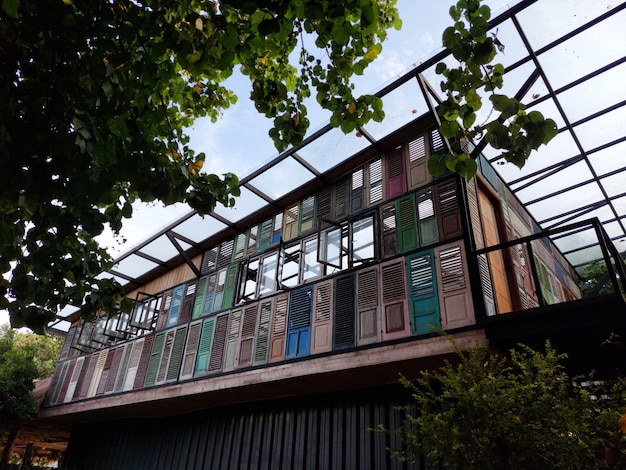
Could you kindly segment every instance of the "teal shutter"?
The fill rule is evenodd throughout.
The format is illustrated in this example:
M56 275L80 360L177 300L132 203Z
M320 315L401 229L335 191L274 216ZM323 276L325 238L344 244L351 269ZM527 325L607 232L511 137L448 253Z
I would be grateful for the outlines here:
M195 371L196 375L208 372L209 368L209 363L215 330L216 317L211 317L202 322L200 337L197 349L197 356L195 366Z
M271 218L261 223L258 227L257 240L257 252L261 252L267 249L271 246L272 239L273 219Z
M440 328L441 324L439 306L435 276L435 270L432 250L428 250L411 255L407 257L407 261L409 288L409 301L411 316L410 318L413 334L422 334L434 332L430 326Z
M148 364L143 385L146 387L155 385L158 371L166 338L166 330L155 335L154 341L150 355Z
M237 281L237 271L238 265L235 264L228 267L226 274L226 278L224 286L224 293L222 301L222 308L228 308L232 306L234 298Z
M174 326L178 323L178 319L180 314L184 295L185 291L185 284L176 287L173 292L169 312L167 319L166 327Z
M196 296L194 302L192 315L192 319L196 319L202 316L204 305L204 301L207 290L209 276L202 276L198 282L196 290Z
M397 230L399 251L402 253L416 249L418 246L418 236L416 222L416 212L413 194L402 197L396 201Z

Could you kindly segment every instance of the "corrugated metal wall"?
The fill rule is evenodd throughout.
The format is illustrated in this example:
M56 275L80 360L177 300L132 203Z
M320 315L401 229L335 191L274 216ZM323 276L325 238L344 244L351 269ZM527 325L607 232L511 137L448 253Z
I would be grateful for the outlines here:
M374 390L283 400L260 404L209 410L181 416L147 420L131 420L86 424L74 428L62 468L69 470L135 470L266 469L271 470L286 469L360 469L411 469L419 468L399 461L386 449L399 447L393 436L371 431L380 424L393 428L400 425L404 412L394 408L406 402L406 392L395 387Z

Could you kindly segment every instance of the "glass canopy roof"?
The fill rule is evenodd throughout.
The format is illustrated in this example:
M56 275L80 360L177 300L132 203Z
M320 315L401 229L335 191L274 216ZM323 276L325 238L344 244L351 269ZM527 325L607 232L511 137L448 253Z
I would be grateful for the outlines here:
M493 20L493 30L506 48L497 58L506 68L503 92L509 96L518 95L531 111L535 109L558 122L559 135L532 155L523 169L502 162L497 150L487 146L483 153L542 228L555 228L572 222L598 217L620 253L626 252L626 17L626 1L615 7L599 1L526 0L517 2ZM442 50L380 91L387 118L381 123L367 124L360 138L354 133L346 135L328 125L312 133L301 145L289 149L241 180L242 195L233 209L218 207L213 215L202 218L192 211L118 258L116 266L108 273L130 289L135 279L179 255L179 248L185 250L198 245L323 174L406 124L431 112L419 83L421 79L437 90L441 78L435 74L436 63L453 60L447 51ZM554 242L575 267L601 258L600 249L592 233L580 232L559 238Z

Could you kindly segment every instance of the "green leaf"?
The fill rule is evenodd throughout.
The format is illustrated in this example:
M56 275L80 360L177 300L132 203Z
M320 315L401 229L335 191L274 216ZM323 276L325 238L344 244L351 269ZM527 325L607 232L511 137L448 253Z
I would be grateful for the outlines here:
M443 175L447 170L446 162L444 156L438 155L431 155L428 160L427 165L429 173L435 177Z
M2 7L5 12L10 16L14 18L18 18L19 16L19 12L20 0L3 0Z
M452 121L443 121L440 126L440 131L442 136L449 139L456 136L460 129L457 122L454 120Z

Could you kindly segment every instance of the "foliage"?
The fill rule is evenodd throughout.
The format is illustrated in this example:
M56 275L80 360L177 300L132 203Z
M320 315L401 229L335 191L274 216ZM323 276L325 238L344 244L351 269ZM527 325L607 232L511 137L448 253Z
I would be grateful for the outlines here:
M15 348L34 350L34 359L38 372L37 377L39 379L51 377L54 371L64 342L63 338L56 336L34 334L29 332L21 332L15 329L13 333L8 333L9 327L6 323L5 325L0 326L0 336L12 335Z
M612 293L614 292L614 287L608 274L607 266L605 261L602 260L589 263L580 269L582 270L581 276L583 280L581 286L581 290L584 297L590 296L592 294L598 295Z
M502 64L493 64L498 49L505 49L495 35L489 35L490 8L477 0L461 0L449 9L454 25L445 29L442 37L443 45L449 49L459 64L455 69L443 63L437 65L436 72L446 78L440 85L446 97L439 107L440 131L450 144L450 153L444 157L436 155L429 159L429 171L436 176L448 170L456 172L469 179L476 173L477 167L475 160L477 152L472 153L467 142L476 142L482 138L494 148L503 150L501 157L521 168L532 151L537 149L541 144L547 144L559 131L553 119L545 119L539 111L525 112L525 106L515 98L495 93L503 84L504 68ZM476 123L477 115L483 104L481 93L488 93L492 108L499 114L497 118L485 123Z
M626 382L620 379L613 384L597 382L576 383L559 365L563 358L547 342L544 354L526 347L510 351L509 358L489 352L488 345L478 345L466 352L457 351L459 361L454 364L447 362L437 371L424 371L415 383L402 377L402 383L411 390L415 402L406 421L396 432L404 447L396 452L402 459L416 460L424 456L430 464L453 468L493 468L498 469L557 468L622 468L626 461L626 449L623 435L618 428L618 420L626 409Z
M7 434L15 428L20 420L32 418L36 415L37 405L30 394L34 387L34 380L40 376L35 359L36 353L36 348L33 343L26 345L19 345L18 339L19 333L5 327L0 330L0 436Z
M83 305L82 314L88 317L101 308L110 313L132 308L129 299L120 300L118 282L96 276L113 265L110 256L94 240L107 225L118 232L124 219L131 217L133 201L186 202L201 214L209 213L218 202L230 207L239 193L237 177L230 173L219 176L200 171L206 156L191 149L185 130L200 115L216 120L237 98L223 84L237 66L251 81L251 98L259 111L275 121L270 134L279 150L301 141L308 127L305 100L314 89L318 103L332 112L331 122L348 132L372 119L379 121L383 118L380 100L372 96L353 97L350 80L379 55L388 28L400 26L394 0L343 0L334 2L311 0L192 0L174 1L3 0L0 10L0 172L4 176L0 190L0 272L0 308L8 309L13 327L27 326L38 332L66 304ZM299 69L289 63L292 52L299 57Z

